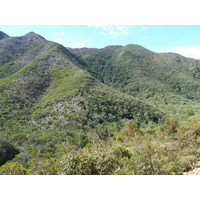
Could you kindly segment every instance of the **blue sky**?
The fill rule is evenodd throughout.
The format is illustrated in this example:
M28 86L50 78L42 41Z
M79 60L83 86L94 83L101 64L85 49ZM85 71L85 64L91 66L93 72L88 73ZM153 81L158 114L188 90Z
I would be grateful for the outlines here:
M31 31L33 31L41 35L47 39L53 41L60 43L65 46L68 46L74 48L87 47L91 47L102 48L109 45L117 45L138 44L153 51L160 52L175 52L183 55L188 57L199 58L200 60L200 26L196 25L192 26L193 25L152 25L154 26L148 25L117 25L113 26L109 25L90 26L84 25L46 25L48 26L40 25L39 26L33 25L22 26L12 25L14 26L9 25L7 26L0 26L0 30L6 33L11 36L20 36L25 34Z

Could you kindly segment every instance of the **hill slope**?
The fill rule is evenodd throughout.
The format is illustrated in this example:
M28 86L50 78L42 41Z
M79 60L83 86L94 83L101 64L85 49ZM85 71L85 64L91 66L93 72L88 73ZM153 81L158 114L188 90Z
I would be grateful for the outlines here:
M35 33L31 32L21 37L12 37L6 38L0 41L0 78L6 77L16 72L33 59L37 56L40 55L52 47L53 45L52 43L48 42L43 38Z
M99 49L95 48L85 48L87 47L81 48L71 48L67 47L67 49L73 53L78 55L81 56L86 56L90 55Z
M19 40L26 41L15 47L16 51L29 47L33 45L36 47L23 52L22 56L18 56L17 60L21 60L27 57L26 62L20 62L20 66L16 72L0 80L1 102L1 132L12 134L18 132L67 130L68 129L77 129L81 130L88 127L93 128L97 125L107 122L114 122L132 119L137 121L146 123L149 121L156 123L163 118L163 113L156 108L148 104L110 88L105 85L92 76L87 72L79 68L81 65L81 61L64 47L55 43L49 42L37 35L33 37L31 32L31 40L29 34ZM5 49L3 49L1 55L3 58L8 57L12 59ZM36 57L30 56L33 50L38 53ZM15 38L12 42L11 38L9 43L15 43ZM42 44L44 49L40 48ZM40 43L38 47L37 42Z
M159 54L148 50L138 45L129 45L125 46L112 46L106 47L97 51L85 58L87 65L86 69L89 71L105 84L111 87L119 90L133 96L137 97L154 104L161 104L165 106L168 111L170 108L172 113L175 108L171 109L175 104L181 113L184 108L179 107L180 103L183 105L191 105L195 100L196 104L200 97L199 89L200 91L200 61L195 59L187 58L177 54L171 53L167 53ZM185 111L189 109L190 106L186 106ZM194 107L196 108L192 109L194 113L198 108ZM170 104L170 107L167 105Z

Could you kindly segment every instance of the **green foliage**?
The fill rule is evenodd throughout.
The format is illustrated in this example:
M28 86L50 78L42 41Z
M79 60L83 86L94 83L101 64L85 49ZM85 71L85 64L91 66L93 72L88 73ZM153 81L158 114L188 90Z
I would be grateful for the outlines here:
M105 84L111 87L119 90L125 93L141 99L159 107L165 112L178 118L188 117L188 113L197 114L200 107L198 100L200 97L198 90L200 86L199 75L199 68L200 64L199 60L189 59L191 58L185 58L177 54L157 54L137 45L128 45L126 46L112 46L103 48L84 58L87 64L88 65L83 67Z
M28 170L22 166L23 165L16 163L18 162L14 162L10 161L12 162L8 162L0 167L0 173L6 175L26 175Z
M62 169L61 174L70 175L89 175L96 174L95 164L95 160L94 159L89 157L86 155L69 155L68 157L64 158L64 161L62 161Z
M108 87L103 84L86 72L78 67L80 62L66 50L56 45L52 47L27 64L17 72L12 75L0 80L0 88L1 96L0 101L3 106L0 111L1 115L1 130L6 134L23 134L17 137L26 137L25 135L32 132L36 135L41 132L70 130L74 131L83 132L102 124L117 122L122 122L128 119L133 119L144 124L150 121L157 123L163 120L163 113L156 108L133 97L124 94ZM86 132L80 137L85 138Z
M53 175L58 174L58 173L61 169L60 167L59 160L55 158L46 156L46 155L41 154L41 155L36 156L31 159L27 164L28 168L29 169L27 173L33 175Z
M200 115L197 115L190 117L186 122L182 123L181 127L186 130L190 133L196 136L197 137L199 137L200 135Z
M122 158L130 156L128 151L122 147L112 148L104 146L105 147L103 147L96 145L90 149L86 149L85 151L75 152L70 153L70 154L63 158L61 162L62 169L60 173L61 174L66 174L70 175L71 174L76 175L80 174L85 175L102 175L115 174L119 167L120 169L121 164L120 162Z
M106 142L101 140L99 142L98 140L88 147L86 147L79 151L71 152L68 148L67 156L62 159L61 163L62 169L59 173L64 174L122 174L153 175L160 174L167 175L180 174L191 169L194 163L197 162L198 154L198 150L200 143L199 137L197 141L194 135L189 133L184 129L177 125L174 133L176 137L168 132L172 128L168 129L168 121L164 126L158 127L150 133L149 132L148 128L141 130L131 122L129 120L121 130L121 135L127 137L123 138L115 137L111 140Z

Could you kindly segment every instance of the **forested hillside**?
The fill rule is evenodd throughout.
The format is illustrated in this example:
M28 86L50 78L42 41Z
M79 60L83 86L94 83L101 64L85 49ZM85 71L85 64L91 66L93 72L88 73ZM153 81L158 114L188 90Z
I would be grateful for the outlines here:
M148 50L138 45L129 45L125 46L112 46L106 47L95 52L89 56L85 57L87 65L86 69L90 71L97 78L105 84L120 91L138 98L158 106L165 112L171 115L181 118L187 117L193 114L198 114L200 107L199 101L200 95L200 73L200 60L190 59L174 53L156 53Z
M157 54L137 45L119 46L110 46L103 49L70 49L56 43L48 41L40 35L32 32L20 37L10 37L1 31L0 38L0 101L1 105L0 114L0 174L146 174L180 174L191 169L193 165L198 160L199 134L198 115L187 119L188 117L199 113L199 89L200 83L198 74L200 66L198 60L190 59L174 54Z

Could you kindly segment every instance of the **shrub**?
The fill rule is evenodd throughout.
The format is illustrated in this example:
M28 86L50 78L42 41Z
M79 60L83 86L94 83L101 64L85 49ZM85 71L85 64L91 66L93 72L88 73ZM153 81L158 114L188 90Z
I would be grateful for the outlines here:
M0 167L0 171L2 174L11 175L26 175L28 170L28 169L25 168L20 164L16 162L11 162L13 161L9 162L8 162L3 165Z
M27 173L29 174L42 175L53 175L57 174L60 169L60 166L59 159L52 157L51 157L44 155L40 154L42 155L37 155L30 160L27 164L29 169Z
M96 165L95 167L95 162L94 158L92 158L87 155L76 154L72 154L67 156L66 156L62 162L61 161L62 169L60 173L60 174L73 175L88 175L97 174Z

